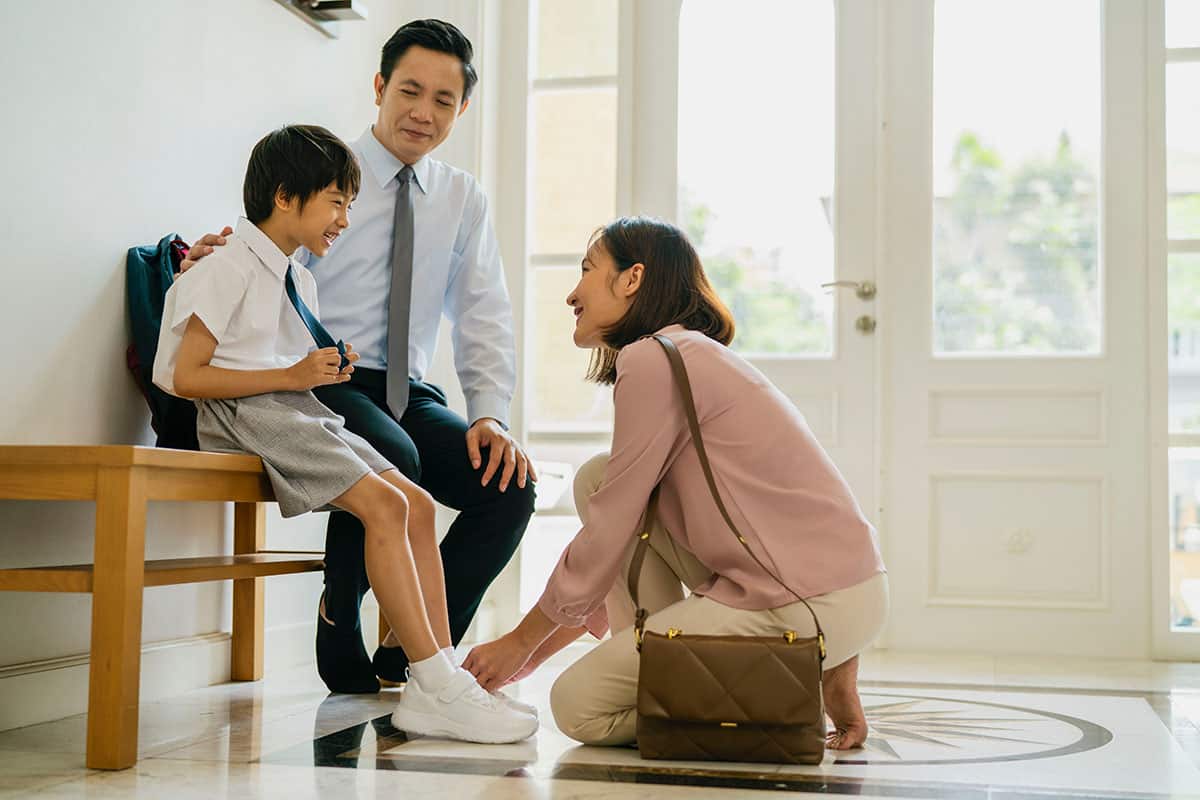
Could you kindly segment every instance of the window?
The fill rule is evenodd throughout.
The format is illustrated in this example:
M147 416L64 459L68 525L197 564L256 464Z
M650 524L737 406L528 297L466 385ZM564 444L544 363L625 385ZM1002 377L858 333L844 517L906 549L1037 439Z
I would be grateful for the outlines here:
M526 160L529 178L526 191L527 242L524 346L526 415L529 449L539 466L538 508L520 552L519 610L523 612L536 602L563 549L580 527L573 508L571 483L575 472L588 458L607 447L613 418L611 388L584 381L591 353L573 344L574 316L565 301L580 277L580 265L593 231L618 216L618 116L620 92L618 72L619 0L529 0L530 39Z
M934 170L934 351L940 355L1042 355L1095 354L1101 350L1101 322L1098 207L1100 143L1100 4L1095 0L1014 0L987 4L942 0L935 3Z
M1191 48L1200 47L1200 4L1193 0L1166 0L1165 10L1166 14L1166 48Z
M614 0L537 0L531 4L532 34L530 112L527 156L530 167L528 288L527 373L528 422L531 435L608 431L612 417L610 389L583 382L591 352L575 348L571 338L575 320L564 301L579 278L580 264L592 231L616 217L618 3Z
M680 217L716 289L733 313L738 327L734 348L751 354L830 356L833 350L834 302L819 284L834 280L832 200L834 177L834 4L830 2L779 3L772 0L745 0L734 15L725 4L684 0L680 21L678 161Z

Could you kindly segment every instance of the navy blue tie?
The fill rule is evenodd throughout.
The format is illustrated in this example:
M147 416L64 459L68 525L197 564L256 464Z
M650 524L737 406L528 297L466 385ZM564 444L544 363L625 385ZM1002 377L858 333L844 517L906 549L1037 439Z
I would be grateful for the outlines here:
M288 297L294 307L319 348L336 347L341 357L339 369L343 369L350 363L346 356L346 351L344 342L340 340L336 342L299 296L293 277L293 269L289 262L285 280L285 289Z

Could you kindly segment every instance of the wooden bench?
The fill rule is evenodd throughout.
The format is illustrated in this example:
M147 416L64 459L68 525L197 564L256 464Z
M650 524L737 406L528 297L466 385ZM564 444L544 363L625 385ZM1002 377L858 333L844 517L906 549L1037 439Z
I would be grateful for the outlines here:
M93 564L0 569L0 591L89 592L93 595L87 733L87 767L122 770L137 761L139 681L143 592L145 587L233 579L231 678L236 681L258 680L263 674L263 580L264 576L321 571L324 553L265 551L265 504L274 498L259 457L126 446L0 446L0 500L88 500L96 502ZM145 561L146 502L151 501L228 501L235 503L234 554L210 557Z

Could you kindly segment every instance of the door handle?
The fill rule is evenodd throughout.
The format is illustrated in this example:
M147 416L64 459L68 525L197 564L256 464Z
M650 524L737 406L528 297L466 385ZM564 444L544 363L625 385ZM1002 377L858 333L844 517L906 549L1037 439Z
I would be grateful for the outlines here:
M871 300L877 295L877 286L871 281L864 281L860 282L843 280L820 284L822 288L829 288L833 287L840 288L844 287L853 288L857 297L863 300Z

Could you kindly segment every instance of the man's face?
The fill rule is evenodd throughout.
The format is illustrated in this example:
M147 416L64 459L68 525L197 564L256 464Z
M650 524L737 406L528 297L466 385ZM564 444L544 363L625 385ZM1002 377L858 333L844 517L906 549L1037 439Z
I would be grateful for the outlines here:
M404 163L412 165L440 145L450 133L459 115L466 109L468 102L463 100L464 80L462 63L456 56L412 45L398 61L386 83L382 74L375 76L376 105L380 108L374 130L376 137L389 151Z

